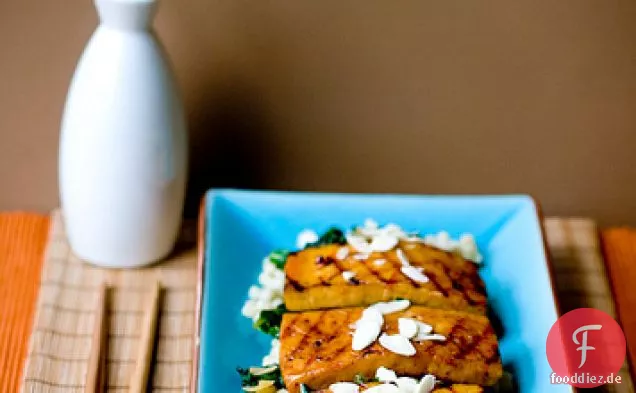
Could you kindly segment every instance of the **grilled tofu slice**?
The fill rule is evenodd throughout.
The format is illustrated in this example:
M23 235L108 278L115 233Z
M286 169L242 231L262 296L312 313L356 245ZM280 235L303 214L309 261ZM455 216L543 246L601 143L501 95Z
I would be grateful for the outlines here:
M487 318L476 314L413 306L404 311L385 315L383 331L389 334L398 334L398 318L403 317L413 318L433 326L434 332L446 336L446 341L430 341L412 342L417 352L414 356L408 357L396 354L384 348L376 341L362 351L352 351L351 324L360 318L363 308L337 309L284 314L281 327L280 367L286 385L290 393L298 393L300 383L315 390L328 388L330 384L340 381L351 381L357 373L371 379L380 365L393 370L399 375L418 377L425 374L432 374L444 381L463 384L492 385L503 375L496 336Z
M487 302L484 284L479 275L475 264L458 255L427 246L418 242L409 242L401 241L396 249L384 253L375 252L369 255L368 259L362 260L350 246L330 245L306 249L288 256L285 267L286 279L284 298L286 306L289 310L300 311L330 308L364 306L378 302L403 298L409 300L413 303L429 307L485 314ZM418 282L410 278L401 271L403 264L398 255L399 248L412 266L421 267L430 281L426 283ZM348 256L342 260L338 259L339 250L344 247L348 248ZM343 272L350 272L356 274L351 278L343 277Z
M440 387L433 390L432 393L482 393L484 392L483 388L477 385L454 384L447 387ZM361 386L360 388L360 392L363 392L370 388L379 384L380 383L369 383ZM331 393L331 390L329 388L318 391L318 393Z

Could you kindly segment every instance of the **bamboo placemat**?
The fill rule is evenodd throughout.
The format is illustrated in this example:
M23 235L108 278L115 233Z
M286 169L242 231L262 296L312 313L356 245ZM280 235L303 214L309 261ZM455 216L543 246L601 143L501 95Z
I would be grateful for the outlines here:
M103 282L112 287L109 305L109 345L107 356L108 392L126 392L134 368L144 312L144 299L150 292L156 279L164 287L155 359L150 384L155 392L189 392L196 293L196 253L194 228L187 228L174 254L166 261L154 267L131 270L111 270L96 268L84 263L72 254L66 239L62 216L58 211L52 214L52 225L42 273L40 292L22 385L22 392L83 392L93 329L94 312L99 286Z
M616 314L613 297L599 241L599 234L595 222L589 219L567 218L549 218L544 221L545 230L554 269L557 293L562 314L577 308L594 308L604 311L616 319ZM627 361L619 373L622 378L622 384L610 384L597 388L597 391L617 393L633 393L634 389Z

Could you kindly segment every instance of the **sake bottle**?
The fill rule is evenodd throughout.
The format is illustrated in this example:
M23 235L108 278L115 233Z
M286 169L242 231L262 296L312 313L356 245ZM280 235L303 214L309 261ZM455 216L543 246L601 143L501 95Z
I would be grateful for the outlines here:
M160 260L171 252L179 231L183 206L186 173L187 139L183 107L168 59L151 25L157 6L156 0L95 0L100 22L82 54L71 82L62 119L59 158L59 183L61 203L68 239L75 254L88 262L105 267L137 267Z

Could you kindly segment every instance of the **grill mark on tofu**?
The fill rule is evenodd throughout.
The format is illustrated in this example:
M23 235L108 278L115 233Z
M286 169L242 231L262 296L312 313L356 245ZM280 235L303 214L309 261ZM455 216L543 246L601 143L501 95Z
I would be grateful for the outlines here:
M372 276L376 277L379 281L386 284L390 284L390 281L384 279L379 273L368 266L369 258L365 261L359 261L355 266L359 265L365 267L365 272ZM366 282L357 277L353 277L355 278L349 281L354 285L359 285ZM338 260L336 258L335 265L339 270L339 274L341 274L348 269L344 269ZM345 260L352 258L350 255ZM334 275L334 277L338 275Z
M321 312L318 319L310 325L308 330L306 331L297 347L291 353L289 356L293 359L299 351L303 350L309 340L313 339L312 338L318 330L318 327L322 321L324 317L325 313ZM303 314L299 314L295 321L299 318L303 318ZM309 358L308 362L309 364L313 362L313 360Z
M322 255L316 258L316 264L320 266L319 271L330 266L335 266L339 269L338 265L335 258L329 257L323 257ZM319 279L321 283L320 285L325 286L332 286L331 281L336 275L341 273L338 273L326 279L321 277Z
M305 287L303 286L295 280L292 279L288 277L286 279L289 284L297 291L299 292L303 292L305 289Z
M498 351L493 351L489 353L484 353L479 349L485 337L495 336L494 330L491 325L487 325L485 329L477 335L461 334L466 319L460 319L455 323L447 337L448 340L456 344L459 352L455 353L454 360L461 360L474 353L484 359L485 364L489 365L500 361L500 356Z
M420 288L421 287L420 283L419 283L403 273L402 273L401 269L402 265L401 261L397 260L397 265L392 258L387 258L387 261L391 263L393 269L400 275L408 280L412 286L416 288Z
M298 345L286 358L290 362L300 357L299 353L312 347L314 350L310 353L305 362L308 367L317 362L336 362L341 355L345 354L347 349L350 345L350 341L343 340L342 344L339 346L334 345L334 339L341 334L348 334L348 326L353 322L348 314L344 322L338 325L336 319L331 319L331 325L337 329L333 331L328 335L320 329L324 324L324 319L328 312L322 311L317 311L312 315L317 315L315 322L311 323L301 339ZM303 313L295 315L289 323L285 332L281 337L288 337L292 334L291 329L296 325L299 318L303 318ZM343 331L343 327L346 327L347 331Z
M289 318L291 319L287 325L286 325L284 330L281 330L280 335L281 337L285 336L288 337L292 335L292 331L294 328L298 314L292 313L291 312Z
M342 273L349 270L343 267L340 260L336 258L331 257L327 257L330 261L329 266L333 266L338 270L326 279L321 278L321 285L326 285L323 283L327 282L328 284L325 286L330 286L331 284L330 282L337 277L342 275ZM357 278L350 280L354 285L358 285L362 282ZM322 256L318 258L323 258ZM328 264L324 264L324 266Z
M441 267L445 275L450 279L452 288L459 292L466 302L471 305L479 304L470 297L468 293L471 289L464 286L461 281L466 278L465 274L461 273L457 279L454 279L455 273L450 270L443 261L436 259L434 261ZM444 296L448 296L448 292L442 288ZM481 282L481 279L476 281Z
M334 263L336 260L335 258L329 257L325 257L321 255L319 256L318 256L316 260L316 264L324 266L327 265Z
M385 284L390 284L395 282L392 280L388 280L382 277L380 273L380 271L377 271L370 266L368 266L374 262L370 259L366 259L368 260L362 261L360 263L366 270L369 274L375 277L381 282ZM395 266L391 260L387 260L389 261L395 270ZM406 277L411 281L410 278Z
M325 347L325 351L320 357L320 359L316 358L315 360L324 361L328 361L333 362L337 364L338 358L345 354L350 344L344 339L340 346L336 346L333 342L335 337L331 336L328 341L334 349L329 352L329 346ZM345 321L345 326L349 327L348 326L351 322L348 317ZM337 334L343 334L342 329L340 329ZM344 332L344 334L348 334L348 332Z
M335 266L337 270L337 272L335 273L326 280L329 281L330 281L336 278L337 277L342 275L342 273L347 269L343 269L343 268L341 265L339 260L335 258L333 258L333 265L331 266Z
M482 339L483 335L481 334L474 336L470 336L461 334L465 320L461 319L456 322L448 335L447 339L456 344L458 348L458 351L455 355L455 359L459 360L463 359L477 348ZM480 353L482 356L484 355Z
M437 275L436 273L432 272L426 272L425 270L424 274L429 278L429 282L430 282L434 285L438 292L440 292L444 297L448 297L448 293L441 285L438 280Z

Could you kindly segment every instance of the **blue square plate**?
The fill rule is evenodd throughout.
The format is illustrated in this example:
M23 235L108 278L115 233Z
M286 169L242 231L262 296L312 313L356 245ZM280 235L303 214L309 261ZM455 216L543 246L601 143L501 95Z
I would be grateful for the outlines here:
M504 335L499 343L504 364L512 369L522 393L573 392L568 385L550 385L551 369L547 361L545 347L548 331L558 316L542 229L536 205L530 197L521 195L505 196L429 196L328 194L226 190L211 190L206 195L202 208L200 243L202 294L201 299L199 362L197 366L199 392L239 392L240 384L235 367L257 365L269 350L269 337L251 328L251 321L241 315L240 311L250 286L256 283L263 257L276 248L294 248L297 233L307 227L320 232L333 225L348 228L370 217L383 224L393 222L410 231L417 230L423 233L434 233L444 230L456 237L465 232L474 234L485 261L480 273L485 282L491 306L503 325Z

